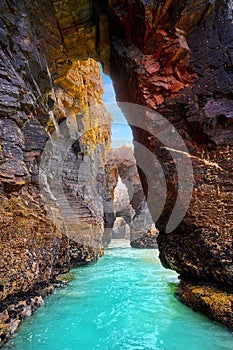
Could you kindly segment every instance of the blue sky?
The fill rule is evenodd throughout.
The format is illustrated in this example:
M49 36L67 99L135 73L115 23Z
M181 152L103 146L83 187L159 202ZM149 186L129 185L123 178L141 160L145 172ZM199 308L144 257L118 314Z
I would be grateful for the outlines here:
M133 138L131 129L130 129L125 118L117 104L113 87L112 82L109 76L105 75L102 70L101 65L100 67L102 75L102 82L104 93L102 96L103 100L108 111L113 117L112 130L112 138L111 147L114 148L119 147L123 145L132 145L132 138Z

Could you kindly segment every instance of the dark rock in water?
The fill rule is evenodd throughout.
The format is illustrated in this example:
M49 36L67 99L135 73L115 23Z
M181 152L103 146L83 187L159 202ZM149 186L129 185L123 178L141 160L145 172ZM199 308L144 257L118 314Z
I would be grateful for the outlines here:
M188 282L182 281L179 286L178 290L175 294L178 299L183 303L196 311L201 312L205 309L205 313L210 319L215 320L225 325L233 331L232 303L233 305L233 294L231 291L219 289L218 286L197 284Z
M135 248L150 249L157 249L158 247L157 240L158 232L155 228L154 230L149 231L139 238L130 242L131 247Z
M44 305L44 301L43 298L50 294L54 291L54 286L48 284L44 286L43 285L39 286L38 284L38 292L31 291L24 293L19 294L14 297L8 297L8 302L4 301L0 311L0 336L1 342L5 342L16 330L23 319L29 316L31 316L34 311L38 308Z

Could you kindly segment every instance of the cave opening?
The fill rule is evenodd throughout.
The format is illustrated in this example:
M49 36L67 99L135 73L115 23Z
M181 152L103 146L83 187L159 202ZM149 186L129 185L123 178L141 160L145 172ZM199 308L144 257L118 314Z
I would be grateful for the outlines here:
M114 190L114 200L113 204L115 216L115 221L112 230L112 235L111 239L110 244L117 240L121 240L123 244L125 243L129 245L131 236L130 228L129 224L132 218L132 215L134 215L134 211L130 203L130 200L128 190L125 184L121 180L120 176L118 176L117 184Z
M101 71L102 79L103 93L102 98L106 108L113 118L111 126L111 149L108 156L107 167L110 174L116 170L113 188L110 190L112 193L112 203L113 213L105 213L105 217L109 218L105 222L107 226L107 232L103 245L108 246L115 239L124 239L129 243L140 239L152 229L153 221L149 212L143 193L136 164L136 160L134 156L133 136L132 131L122 111L116 102L116 97L111 78L104 73L100 64L99 66ZM110 220L110 225L108 220L111 215L113 220ZM138 219L143 216L143 223ZM156 242L154 247L157 247Z

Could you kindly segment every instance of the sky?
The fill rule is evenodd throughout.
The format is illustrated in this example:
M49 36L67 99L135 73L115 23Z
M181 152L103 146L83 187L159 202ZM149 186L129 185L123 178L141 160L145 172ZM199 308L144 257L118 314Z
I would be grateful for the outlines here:
M102 98L108 111L113 117L112 130L112 136L111 147L116 148L125 145L132 145L132 138L133 140L132 132L125 118L117 104L113 87L112 82L109 76L105 75L102 70L101 65L100 67L102 75L102 82L104 93L102 96Z

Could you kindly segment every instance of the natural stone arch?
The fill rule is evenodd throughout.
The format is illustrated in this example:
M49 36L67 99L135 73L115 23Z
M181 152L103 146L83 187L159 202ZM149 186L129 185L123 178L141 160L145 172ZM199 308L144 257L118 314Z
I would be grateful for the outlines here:
M112 149L108 155L108 159L106 167L106 191L105 198L107 210L105 212L105 230L104 241L106 246L110 242L113 228L116 217L122 217L129 226L130 228L130 242L139 241L146 241L146 240L147 234L152 228L154 224L149 211L147 205L141 184L132 148L131 146L123 146L118 148ZM128 192L129 202L126 206L114 212L114 194L119 178L125 186ZM154 237L154 247L156 247L156 233ZM146 242L143 244L146 248Z
M209 250L206 240L210 241L220 229L224 227L222 234L218 236L219 246L223 247L226 240L231 242L232 236L227 212L222 205L224 215L218 216L218 210L213 199L214 192L218 193L220 203L229 203L231 199L224 186L211 182L214 177L218 178L220 184L228 182L229 166L223 161L228 158L232 160L232 149L224 146L232 143L231 134L226 130L231 124L231 87L230 56L225 55L224 48L219 42L219 38L229 46L228 33L225 28L232 29L231 17L232 13L230 2L218 1L214 2L204 1L200 4L189 1L184 5L171 1L157 4L150 2L145 4L138 0L133 8L128 2L109 2L107 6L112 45L112 67L111 72L118 100L138 103L157 110L174 124L184 138L191 152L194 169L202 169L209 174L207 178L197 173L199 183L193 194L193 200L185 219L173 235L169 236L172 245L168 248L168 238L163 232L176 195L172 174L167 173L168 186L171 190L164 212L158 223L161 233L160 237L161 257L165 266L175 268L181 274L232 285L232 276L228 279L228 267L208 273L210 266L194 263L195 251L188 253L185 247L181 258L177 256L177 246L183 246L183 235L193 240L192 235L196 236L195 232L204 229L198 240L206 246L205 253ZM50 9L49 16L42 24L38 22L35 31L39 38L45 53L52 76L63 88L69 85L70 71L69 64L76 65L76 59L99 58L96 48L100 42L94 34L94 29L90 30L90 40L85 40L85 44L79 51L82 35L88 37L88 25L93 28L90 7L89 14L90 22L80 23L73 19L73 9L79 6L78 1L66 2L60 1L57 8L57 2L41 2L32 8L29 1L25 1L25 6L31 13L32 18L42 18L42 12L45 7ZM134 130L134 138L158 154L159 146L154 139L149 141L146 136ZM208 211L211 218L210 208L218 219L209 228L210 220L204 216L201 222L194 219L201 208ZM220 108L224 110L226 123L211 122L218 117ZM199 192L200 184L204 188L214 187L213 193ZM208 60L212 53L218 56L214 65ZM140 12L142 33L139 24L135 20ZM206 88L205 79L210 82L210 88ZM120 20L126 15L127 21ZM146 192L145 182L141 179ZM208 186L204 183L208 177ZM214 28L215 21L219 27ZM221 21L224 17L224 28ZM168 262L171 253L171 264ZM178 263L174 265L174 257ZM219 154L224 154L221 160ZM199 114L201 118L195 118Z
M192 201L186 216L180 226L168 236L164 230L177 193L173 176L175 169L168 159L166 172L169 194L165 210L158 223L160 234L159 242L161 259L164 265L179 272L182 278L190 281L197 280L204 284L217 284L220 289L226 286L232 290L232 217L228 209L232 199L232 134L231 130L232 124L232 6L231 1L174 1L137 1L133 5L128 1L108 1L108 14L112 42L111 72L118 100L136 103L155 109L170 120L180 132L189 147L194 167L195 183ZM2 122L17 141L17 159L10 159L11 147L4 164L3 185L4 218L9 219L7 211L9 198L5 194L22 192L22 196L11 203L13 209L18 215L17 225L23 231L31 232L33 225L22 228L22 219L27 213L35 227L47 227L43 232L48 243L43 245L45 260L40 268L46 280L68 269L67 240L54 227L50 221L46 222L44 213L37 202L36 210L43 215L44 220L39 226L39 219L26 210L33 207L32 198L38 198L36 166L47 137L37 121L53 130L55 126L50 112L56 95L70 87L70 91L61 98L63 107L72 115L69 98L78 91L72 91L75 84L71 72L79 66L79 61L91 58L102 61L107 66L109 47L99 49L106 39L107 31L101 29L107 22L96 21L100 32L104 33L104 41L97 32L92 18L84 23L74 16L77 7L88 2L70 1L34 1L32 6L29 0L10 2L2 0L1 7L6 14L4 18L3 55L5 73L7 104L1 105ZM6 297L14 284L13 292L26 291L35 283L36 267L27 279L20 272L17 285L12 274L9 280L5 275L2 283L1 296ZM147 134L134 129L134 137L137 142L146 146L159 157L161 149L155 139L148 139ZM230 316L210 315L232 327L231 305L223 311ZM5 242L20 236L12 234L4 223ZM26 151L22 153L23 135L26 135ZM30 139L32 132L38 131L37 141ZM4 142L12 146L12 142L4 132ZM147 190L145 178L140 173L145 194ZM13 94L7 90L9 82L15 87ZM61 109L56 106L54 112L57 120ZM149 122L145 115L145 128L150 130ZM54 253L51 257L47 252L50 246ZM26 211L18 211L18 203ZM30 171L24 165L31 162ZM32 114L38 119L31 123ZM54 237L48 237L47 231L52 232ZM19 258L16 246L15 255Z

